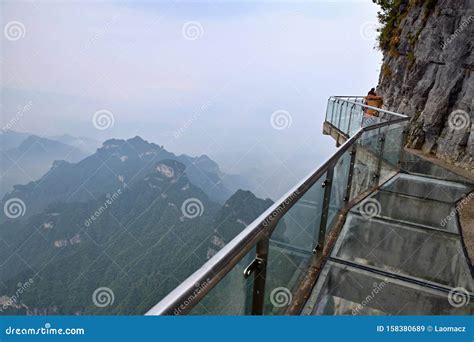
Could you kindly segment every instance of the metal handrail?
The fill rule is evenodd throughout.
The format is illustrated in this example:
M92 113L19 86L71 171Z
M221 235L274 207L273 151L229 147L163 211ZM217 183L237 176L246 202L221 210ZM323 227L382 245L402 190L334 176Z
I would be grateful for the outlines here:
M188 313L202 298L224 278L226 274L230 271L257 245L257 255L258 257L259 244L263 242L263 254L268 247L268 240L279 221L308 190L325 174L333 168L335 164L344 153L349 150L364 132L406 121L408 117L401 115L396 116L403 116L397 120L378 123L374 125L361 128L351 137L330 157L318 168L308 175L249 225L202 266L146 313L146 315L172 315Z
M180 303L192 297L192 301L196 303L208 293L216 284L221 279L256 245L258 241L266 235L270 235L280 218L284 216L299 199L305 194L307 189L311 188L315 183L333 164L344 153L349 149L362 133L365 129L361 128L353 137L348 140L320 167L306 176L303 180L284 195L280 201L275 203L256 219L209 260L205 264L165 297L160 302L147 312L147 315L169 315L174 313L178 309L182 312L187 312L193 307L187 304L186 308L180 308ZM201 287L201 284L207 284L200 291L195 291ZM217 282L214 278L218 278Z
M356 102L348 100L340 99L339 100L337 96L331 96L331 98L335 98L337 101L341 101L356 105L369 109L375 110L379 112L385 113L391 115L399 117L407 118L409 116L391 111L386 110L376 107L371 106Z

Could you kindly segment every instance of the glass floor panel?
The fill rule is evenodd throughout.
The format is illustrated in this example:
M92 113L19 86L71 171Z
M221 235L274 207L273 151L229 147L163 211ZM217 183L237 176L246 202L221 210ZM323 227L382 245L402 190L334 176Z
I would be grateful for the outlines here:
M329 260L324 267L311 296L302 312L303 315L356 315L375 314L396 315L474 315L474 302L472 298L468 304L460 307L453 307L448 300L448 293L396 279L389 278L370 272L353 267L340 264Z
M436 165L427 160L425 160L411 153L404 151L403 155L403 159L401 163L401 169L407 172L441 179L460 182L473 185L473 181L465 178L454 173L438 165Z
M386 191L378 191L354 207L351 211L360 213L364 216L368 215L382 218L386 218L409 224L419 225L425 227L458 234L459 231L456 219L453 217L454 209L454 204L418 198Z
M345 260L354 263L379 269L391 273L417 278L421 280L435 283L452 288L457 287L462 287L474 293L473 280L458 236L433 230L414 228L377 219L370 219L357 215L349 214L339 238L332 253L332 257Z
M467 186L462 184L430 178L406 174L399 174L383 186L382 187L383 190L409 195L427 199L432 199L440 201L453 203L462 198L462 196L469 193L471 189Z

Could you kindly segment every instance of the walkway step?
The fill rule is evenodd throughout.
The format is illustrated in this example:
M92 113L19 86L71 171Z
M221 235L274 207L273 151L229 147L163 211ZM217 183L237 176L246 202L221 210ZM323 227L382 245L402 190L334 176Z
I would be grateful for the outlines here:
M332 261L328 261L317 283L312 295L302 313L304 315L359 315L374 314L370 311L376 310L376 314L381 313L388 315L470 315L474 314L474 305L472 299L468 304L457 307L450 304L448 293L400 280L385 277L381 275Z
M457 221L454 216L455 204L443 202L427 199L419 198L407 195L394 193L387 191L377 191L350 211L357 212L363 215L374 215L381 218L385 218L414 225L422 226L426 228L439 230L455 234L459 234L459 229Z
M474 284L464 253L460 240L457 236L432 230L419 229L378 219L369 219L349 213L344 227L333 251L332 257L371 267L395 274L417 278L424 281L431 282L448 287L463 287L474 293Z
M472 190L471 188L466 185L450 181L441 180L414 175L406 174L399 174L399 175L385 184L382 188L384 190L426 199L431 199L439 201L453 203L461 199L463 195Z

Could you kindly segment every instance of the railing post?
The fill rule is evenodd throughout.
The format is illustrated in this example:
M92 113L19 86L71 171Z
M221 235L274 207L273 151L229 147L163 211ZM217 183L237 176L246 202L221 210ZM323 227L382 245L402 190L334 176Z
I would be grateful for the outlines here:
M256 246L256 260L260 260L261 264L259 265L258 269L254 274L254 279L252 300L252 304L251 315L263 315L264 311L265 285L266 287L266 269L268 261L269 243L269 238L270 237L266 236L259 241Z
M356 149L357 143L354 143L351 149L350 155L351 157L350 161L348 178L347 183L346 190L346 194L343 200L347 203L350 199L352 187L352 183L354 172L354 167L356 159L357 147Z
M323 183L322 186L324 189L321 218L320 223L319 230L317 229L318 234L318 238L316 246L312 252L316 254L317 258L321 256L323 252L326 232L326 227L328 219L329 210L331 193L334 171L335 164L333 163L329 168L326 175L326 179Z

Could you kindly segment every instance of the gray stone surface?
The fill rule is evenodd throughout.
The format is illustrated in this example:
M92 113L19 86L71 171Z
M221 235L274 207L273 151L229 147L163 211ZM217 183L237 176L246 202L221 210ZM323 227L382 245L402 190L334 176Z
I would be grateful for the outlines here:
M474 173L474 116L472 112L474 108L474 59L473 48L474 26L474 0L438 0L434 8L426 17L425 1L411 2L418 4L406 5L408 12L401 22L399 32L394 34L394 38L398 43L396 49L384 53L384 63L379 81L378 91L384 98L385 105L388 109L409 115L411 119L406 146L434 154L439 158Z

